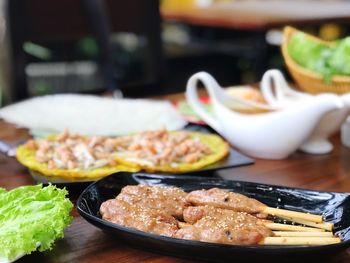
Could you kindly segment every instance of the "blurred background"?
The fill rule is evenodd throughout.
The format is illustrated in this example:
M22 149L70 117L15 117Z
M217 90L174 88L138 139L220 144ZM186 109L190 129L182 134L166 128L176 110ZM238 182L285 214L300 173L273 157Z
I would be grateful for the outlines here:
M270 68L277 68L285 71L280 49L282 38L282 30L285 25L292 25L327 40L334 40L349 34L350 13L348 1L332 0L277 0L141 0L116 1L112 0L64 0L56 1L34 0L0 0L1 13L0 18L0 99L1 105L39 95L68 92L91 93L111 92L121 90L125 96L142 97L183 91L190 76L199 71L208 71L224 86L258 82L264 71Z

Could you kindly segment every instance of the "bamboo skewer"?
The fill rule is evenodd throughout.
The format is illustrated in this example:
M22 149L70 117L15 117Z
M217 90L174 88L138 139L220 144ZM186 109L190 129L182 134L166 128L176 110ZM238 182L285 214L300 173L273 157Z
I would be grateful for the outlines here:
M263 224L271 230L283 230L281 231L272 231L275 236L271 237L266 237L258 244L263 245L283 245L288 246L313 245L311 246L320 245L326 245L340 243L341 239L338 237L334 236L332 232L326 232L325 229L299 226L284 224L275 223L267 222ZM184 228L192 226L191 224L184 222L179 222L178 224L180 228Z
M273 231L275 237L266 237L258 244L263 245L323 245L340 243L341 241L339 237L334 237L332 233L323 231L319 229L315 229L320 231L313 232L309 231L304 232L290 231ZM179 222L179 228L186 228L192 225L187 223ZM281 225L281 224L270 223L270 224ZM291 226L290 224L285 226Z
M318 215L311 214L300 212L293 211L282 209L275 208L269 207L265 207L262 212L268 214L275 216L286 217L293 219L297 219L314 222L317 223L323 223L323 219L322 216Z
M184 228L192 226L191 224L184 222L180 222L179 220L178 225L180 228Z
M303 232L285 231L273 231L274 235L277 237L334 237L333 233L331 232Z
M281 218L298 223L304 225L310 226L312 227L324 229L328 231L332 231L335 224L326 222L321 223L317 223L304 220L294 218L284 217L281 216Z
M308 227L297 226L285 224L273 223L264 223L265 226L271 230L295 232L317 232L319 233L326 232L322 229L320 229ZM178 222L179 227L182 228L193 226L191 224L183 222Z
M265 223L264 225L271 230L286 231L306 232L322 232L326 231L324 229L320 229L308 227L298 226L285 224L273 223Z
M259 244L264 245L324 245L340 243L341 241L339 237L267 237L262 240Z

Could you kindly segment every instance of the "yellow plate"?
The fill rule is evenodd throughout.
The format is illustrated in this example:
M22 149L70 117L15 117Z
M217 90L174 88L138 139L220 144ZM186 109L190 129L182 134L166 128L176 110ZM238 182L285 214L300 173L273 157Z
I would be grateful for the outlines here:
M181 173L188 172L197 170L214 163L220 160L226 156L229 152L229 145L220 137L216 135L211 134L207 134L196 132L189 132L192 138L197 138L204 144L208 146L211 150L212 154L205 156L198 161L193 163L177 163L177 166L173 166L169 164L163 165L149 165L129 160L129 159L121 154L117 155L116 159L119 163L136 168L144 170L147 172L158 172Z
M49 169L47 164L38 162L35 156L35 150L29 149L26 145L22 145L17 148L16 155L18 161L25 166L34 171L36 171L46 176L51 177L56 177L81 180L82 179L91 179L95 180L116 172L123 171L132 172L136 172L140 170L139 168L122 165L113 166L105 166L89 170L73 169Z

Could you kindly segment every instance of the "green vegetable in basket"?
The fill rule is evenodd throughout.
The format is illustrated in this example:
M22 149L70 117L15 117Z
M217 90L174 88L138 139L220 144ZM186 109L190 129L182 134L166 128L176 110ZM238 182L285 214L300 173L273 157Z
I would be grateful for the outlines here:
M340 41L339 42L334 50L333 54L331 56L328 61L329 65L337 75L350 75L350 37L346 37Z
M330 56L332 52L331 48L326 45L322 43L317 42L307 37L307 35L301 32L296 32L292 37L289 43L288 47L288 51L293 60L303 67L326 76L330 74L330 70L327 64L327 60Z
M66 198L67 192L65 189L59 189L52 185L45 187L41 185L25 186L8 191L0 188L0 262L10 262L26 254L29 254L37 249L40 251L51 249L55 240L63 237L63 230L71 223L72 219L70 214L73 204Z
M294 34L289 43L288 47L288 51L294 60L300 65L304 67L321 73L325 70L326 66L325 59L330 53L330 48L325 45L321 43L316 42L307 37L304 33L300 32Z
M338 40L335 45L329 46L323 43L314 40L302 32L296 32L291 38L288 45L288 52L294 61L298 63L301 66L312 71L320 74L323 76L326 83L330 82L334 75L350 75L350 37Z

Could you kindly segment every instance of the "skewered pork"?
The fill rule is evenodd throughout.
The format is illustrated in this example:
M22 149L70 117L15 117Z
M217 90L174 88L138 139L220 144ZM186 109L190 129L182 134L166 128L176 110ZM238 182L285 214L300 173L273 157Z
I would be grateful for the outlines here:
M160 187L141 185L130 185L123 188L120 194L116 197L118 200L122 200L131 204L137 205L142 207L146 207L150 208L159 209L168 214L181 219L182 217L184 208L190 204L186 200L187 193L179 188L171 187Z
M175 237L192 240L196 240L217 243L250 245L257 244L266 237L273 236L273 232L264 225L262 220L243 212L236 212L231 210L216 208L208 206L201 206L199 207L190 207L185 209L184 214L184 218L186 222L193 223L193 225L178 230Z
M176 232L179 228L176 219L170 215L158 209L153 209L146 207L137 206L121 200L115 199L110 199L101 204L100 211L103 219L120 225L129 227L137 229L141 231L167 236L174 236Z

